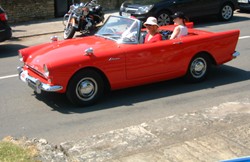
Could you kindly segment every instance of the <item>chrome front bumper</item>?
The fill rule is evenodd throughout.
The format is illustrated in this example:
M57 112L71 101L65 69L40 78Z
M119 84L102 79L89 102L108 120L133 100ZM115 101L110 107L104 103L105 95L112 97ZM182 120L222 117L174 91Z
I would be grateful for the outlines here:
M64 88L63 87L59 85L52 86L41 82L40 80L33 77L29 76L28 71L22 69L24 68L21 67L17 67L17 70L19 75L19 79L28 84L28 86L29 86L38 93L40 94L42 90L45 91L50 92L54 92L59 91Z
M238 57L240 54L240 53L236 51L232 54L233 58L234 58Z

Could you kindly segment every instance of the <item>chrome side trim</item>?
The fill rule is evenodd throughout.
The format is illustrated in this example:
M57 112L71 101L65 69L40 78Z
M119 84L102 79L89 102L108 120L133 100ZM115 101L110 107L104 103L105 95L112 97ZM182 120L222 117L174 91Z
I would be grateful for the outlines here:
M110 61L120 60L120 58L114 58L112 57L107 60Z
M59 91L63 89L63 87L59 85L56 85L52 86L41 82L39 79L29 76L28 72L21 67L17 67L17 70L19 75L19 79L28 84L28 86L29 86L39 94L40 94L42 90L45 91L50 92L54 92Z
M236 51L232 54L233 58L234 58L238 57L240 54L238 51Z

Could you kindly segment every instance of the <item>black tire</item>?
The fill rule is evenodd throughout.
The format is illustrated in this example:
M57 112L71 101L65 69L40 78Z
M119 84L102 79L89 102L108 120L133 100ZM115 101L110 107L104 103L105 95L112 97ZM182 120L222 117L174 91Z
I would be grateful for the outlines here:
M186 81L189 82L193 83L202 81L206 78L208 73L211 66L211 59L207 56L209 55L203 54L198 54L192 59L189 65L187 72L185 76Z
M172 23L171 14L167 11L161 11L161 12L157 14L157 17L158 25L163 26L168 25Z
M74 104L80 106L88 106L92 105L97 102L98 99L103 95L104 91L104 83L103 79L99 73L93 70L90 70L86 69L77 73L73 76L69 82L67 89L66 94L69 100Z
M228 21L232 19L234 13L234 9L232 5L228 3L225 3L221 8L219 13L218 15L220 19L224 21Z
M76 30L75 29L71 23L67 24L64 30L64 39L69 39L73 38L74 35Z

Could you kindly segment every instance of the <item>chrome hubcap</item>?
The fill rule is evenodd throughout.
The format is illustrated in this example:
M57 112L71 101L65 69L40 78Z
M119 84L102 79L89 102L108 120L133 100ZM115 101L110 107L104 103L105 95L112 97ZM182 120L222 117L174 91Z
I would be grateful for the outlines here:
M158 24L161 26L170 24L170 18L168 14L162 13L164 14L161 14L158 18Z
M190 70L193 77L198 78L200 78L206 73L207 67L206 61L202 58L197 58L192 62Z
M96 94L98 89L96 81L92 78L85 78L81 80L77 86L76 93L79 99L86 101L91 100Z
M231 7L229 6L225 6L222 11L222 15L224 19L228 19L232 16L232 12L233 12Z

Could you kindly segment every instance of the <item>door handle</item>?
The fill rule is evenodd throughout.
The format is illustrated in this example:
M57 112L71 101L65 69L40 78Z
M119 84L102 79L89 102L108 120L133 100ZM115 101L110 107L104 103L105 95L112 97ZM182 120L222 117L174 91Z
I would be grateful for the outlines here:
M182 44L182 42L173 42L173 44Z

